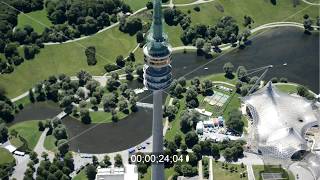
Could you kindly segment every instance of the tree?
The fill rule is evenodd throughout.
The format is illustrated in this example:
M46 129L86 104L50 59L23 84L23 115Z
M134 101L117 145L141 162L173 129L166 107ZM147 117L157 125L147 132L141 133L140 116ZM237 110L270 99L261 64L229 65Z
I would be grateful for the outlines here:
M183 77L181 77L178 79L178 83L183 87L187 86L186 85L186 81L185 77L181 76Z
M6 58L11 57L14 55L17 55L18 53L17 48L17 44L15 43L8 43L4 49L4 53Z
M140 163L137 165L138 171L140 174L144 174L147 173L148 166L146 166L148 165L144 163Z
M198 143L198 138L197 134L193 131L191 131L187 133L185 139L185 144L190 148L191 148L196 144Z
M246 68L243 66L239 66L237 70L237 75L238 79L244 82L247 82L248 81L247 72Z
M42 121L38 121L38 127L39 131L44 131L45 127Z
M309 95L309 91L308 90L305 86L299 85L297 88L297 94L303 97L307 97Z
M121 98L119 101L118 106L119 106L119 110L123 112L127 112L128 110L128 104L126 99L125 98Z
M66 129L64 125L62 124L60 124L56 126L53 131L53 134L57 140L66 139L67 139L68 136L67 135Z
M177 134L174 136L174 141L177 147L180 147L181 145L182 138L181 135Z
M104 109L105 111L109 111L114 108L116 107L118 101L116 96L114 95L116 94L111 93L109 94L107 94L103 99L103 103Z
M203 49L202 49L206 56L207 57L209 57L209 55L211 51L211 44L209 43L205 43L203 47Z
M235 44L237 41L238 40L236 35L233 33L232 33L229 38L229 41L232 45L234 47L237 45Z
M136 34L136 39L137 43L143 43L144 41L144 37L142 32L140 31L139 30Z
M225 76L228 78L233 78L233 73L232 75L234 68L234 67L232 63L230 62L226 62L228 63L224 64L223 69L225 72Z
M29 155L31 160L36 164L39 162L38 155L36 152L32 151Z
M86 124L90 124L91 123L91 119L90 114L88 109L81 109L80 111L80 115L82 123Z
M69 148L68 141L66 139L62 139L58 141L57 144L58 149L61 155L65 155L69 150Z
M116 167L122 167L123 165L122 158L120 154L116 154L115 158L114 156L114 162L115 160L114 165Z
M138 81L142 82L143 80L143 73L144 75L143 66L141 65L136 68L136 72L139 77L138 76Z
M110 162L110 157L107 155L105 155L103 161L106 167L108 167L112 165L111 160Z
M251 24L255 22L254 21L250 16L245 15L244 17L244 21L243 24L246 28L248 25L250 29L251 28Z
M128 81L132 81L134 77L133 78L132 71L133 73L133 69L132 65L128 65L124 67L126 68L124 69L126 73L126 78Z
M197 123L200 119L199 118L199 114L195 111L183 111L181 116L180 123L181 131L184 133L186 133L190 131L194 126L194 129Z
M312 24L313 24L312 20L308 17L309 18L304 19L303 26L304 24L305 34L311 34L311 32L313 29Z
M8 137L8 129L5 124L6 123L1 123L0 126L0 142L3 143L7 141Z
M12 122L10 121L14 120L13 111L14 111L13 107L6 102L1 100L0 101L0 119L4 120L6 122Z
M124 56L120 55L116 57L116 64L120 67L124 67L125 66L125 62L123 57Z
M42 152L41 156L45 161L48 160L48 153L46 152Z
M219 50L219 45L221 45L222 41L220 37L217 35L212 39L212 45L216 48L214 49Z
M147 10L148 9L153 9L153 3L150 1L146 3Z
M169 122L170 121L174 119L176 114L178 111L177 107L170 105L168 106L167 106L165 110L165 114L168 118Z
M197 99L198 94L196 90L194 89L196 88L189 87L191 88L187 89L186 94L186 100L189 101L193 99Z
M212 88L213 86L212 81L208 80L204 80L202 84L202 89L204 94L205 92L205 95L211 95L213 92Z
M249 29L245 29L242 34L243 38L243 41L246 43L248 39L248 38L251 34L251 31Z
M232 109L229 113L229 117L226 119L225 124L227 127L229 129L237 133L242 134L244 125L244 122L242 120L242 114L239 110L235 109Z
M86 175L89 180L94 180L97 173L96 171L96 167L91 164L89 164L86 168Z
M203 38L197 38L196 41L197 55L202 55L202 48L204 47L205 41Z
M133 35L139 31L142 30L142 20L139 18L135 17L132 17L128 18L124 18L120 19L120 25L119 29L124 32L129 33L131 35Z

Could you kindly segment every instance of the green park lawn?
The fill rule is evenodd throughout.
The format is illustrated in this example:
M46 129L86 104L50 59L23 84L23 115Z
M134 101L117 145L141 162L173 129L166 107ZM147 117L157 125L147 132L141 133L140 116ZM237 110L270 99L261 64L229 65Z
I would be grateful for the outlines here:
M289 173L280 167L278 166L276 166L272 165L274 166L268 165L267 166L261 165L254 165L253 168L254 173L256 180L262 180L261 176L259 175L263 172L275 173L282 172L283 174L283 178L287 179L288 180L293 180L295 179L294 175L290 172Z
M88 179L85 173L85 169L84 169L80 171L76 176L71 179L73 180L88 180Z
M222 168L222 164L221 162L217 162L213 161L213 179L233 180L247 180L247 177L244 178L240 178L240 173L246 171L246 168L241 168L240 165L232 164L228 164L228 166L229 170L232 166L237 168L238 172L232 172L232 173L228 170Z
M14 129L18 132L18 136L22 136L26 141L30 150L33 150L37 143L39 139L42 132L41 133L38 129L38 120L33 120L29 121L26 121L19 123L13 125L9 127L9 132L10 132ZM14 146L19 147L23 144L22 143L19 138L11 137L10 136L10 141Z
M135 36L130 36L119 31L117 26L101 33L93 35L91 37L72 43L46 46L33 60L27 61L15 68L14 72L10 74L5 74L0 77L0 85L4 87L8 93L8 97L14 97L26 91L36 83L54 74L65 73L69 75L73 75L81 69L88 71L95 75L100 75L104 73L103 65L115 61L116 56L121 55L126 56L136 46ZM271 5L270 1L244 0L217 0L217 1L199 5L201 10L197 12L192 9L196 6L176 7L186 12L190 9L192 22L194 24L198 23L213 24L223 16L230 15L236 18L237 22L241 24L243 20L243 16L246 15L252 16L255 22L254 27L270 22L283 21L293 21L302 22L302 16L307 13L314 19L318 14L319 7L309 6L303 3L295 8L292 5L291 0L283 0L278 2L276 6ZM181 46L180 36L182 32L180 26L170 26L165 25L165 29L168 34L170 43L174 46ZM88 66L86 60L83 48L91 45L96 46L98 63L94 66ZM145 4L142 0L137 4ZM223 13L221 10L221 5L223 8ZM139 62L143 59L138 59Z
M46 46L33 60L26 61L19 66L10 74L5 74L1 76L0 83L7 91L9 97L15 97L25 92L35 84L51 75L62 73L70 75L74 75L82 69L96 75L101 75L105 73L103 66L108 63L115 63L115 57L119 55L127 56L132 49L136 46L135 37L118 31L118 26L111 29L82 40L75 42L57 45ZM97 54L96 54L98 63L94 66L87 66L86 57L84 52L84 48L92 45L96 46Z
M7 150L3 148L0 148L0 158L1 156L0 161L0 165L8 164L14 162L15 160L11 153Z
M174 172L174 168L165 168L165 180L171 180L171 178L173 175L175 171ZM151 180L151 168L149 167L147 172L148 173L144 174L143 178L139 177L139 180Z
M181 100L180 98L180 107L176 115L175 119L168 123L170 128L166 130L165 139L168 141L173 141L176 134L177 136L177 134L181 135L182 139L183 142L185 137L184 133L180 130L180 117L182 114L185 109L186 111L186 107L185 98L184 96Z
M17 101L15 101L15 104L18 105L22 104L24 107L29 104L31 103L29 97L30 96L25 96L27 97L22 98Z
M297 93L297 86L288 84L276 84L276 87L281 91L285 92L289 94Z
M50 20L49 20L47 16L47 12L44 8L43 10L34 11L29 13L20 13L18 16L18 23L17 27L20 28L24 28L25 25L29 25L35 29L33 30L39 34L41 34L45 28L45 27L49 27L53 25L52 24Z
M57 152L57 146L55 145L56 139L53 135L50 135L46 136L44 143L44 145L45 149L46 149L53 152Z
M98 112L90 112L90 115L92 123L111 123L112 121L112 116L110 112L96 111ZM126 117L128 115L122 112L118 112L117 115L118 115L118 119L120 120Z
M124 0L124 2L130 6L132 11L134 12L142 8L146 7L146 3L150 1L151 0Z
M270 1L256 0L216 0L216 1L199 5L200 9L200 13L193 10L194 6L179 7L179 9L183 10L186 14L189 9L191 12L191 20L193 24L201 23L211 25L224 16L230 16L234 17L242 29L243 17L246 15L251 16L255 22L252 27L256 27L263 24L280 21L288 21L303 22L303 15L308 14L314 19L319 13L319 7L307 5L306 3L301 2L299 6L293 7L292 0L285 0L277 1L277 5L272 5Z

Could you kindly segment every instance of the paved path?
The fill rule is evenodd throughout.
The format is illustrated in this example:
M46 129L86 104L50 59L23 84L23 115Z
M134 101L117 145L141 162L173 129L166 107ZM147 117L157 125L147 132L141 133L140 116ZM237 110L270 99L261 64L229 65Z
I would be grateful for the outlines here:
M212 83L217 84L223 84L228 85L234 87L235 87L235 85L227 82L221 81L212 81Z
M213 161L212 157L209 157L209 180L213 180L213 162L211 161Z
M48 158L51 160L53 160L54 156L54 153L46 149L45 150L44 143L45 139L48 131L49 131L49 128L46 128L42 133L34 149L34 153L35 151L38 155L39 160L43 159L42 158L41 156L43 152L46 152L48 154Z
M16 160L16 165L12 175L10 179L12 178L16 178L18 180L22 180L24 176L24 174L27 168L27 165L30 159L29 160L29 155L21 156L14 155L14 157Z
M316 6L320 6L320 3L314 3L310 2L307 0L302 0L303 2L307 4Z
M248 180L255 180L255 178L253 170L251 163L250 165L247 165L247 175L248 173L247 177L248 175Z

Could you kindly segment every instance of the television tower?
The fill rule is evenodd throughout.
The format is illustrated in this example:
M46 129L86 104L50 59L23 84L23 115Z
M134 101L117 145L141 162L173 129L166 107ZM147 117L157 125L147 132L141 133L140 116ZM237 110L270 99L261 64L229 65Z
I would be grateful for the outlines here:
M171 66L171 58L172 48L167 42L167 35L163 32L162 17L161 0L153 0L153 19L152 26L147 37L147 42L143 49L145 65L144 66L144 83L145 87L153 92L153 123L152 128L153 144L152 149L153 153L158 154L163 154L163 125L162 118L163 120L162 99L162 91L168 87L169 87L172 81ZM152 180L164 180L164 163L152 163Z

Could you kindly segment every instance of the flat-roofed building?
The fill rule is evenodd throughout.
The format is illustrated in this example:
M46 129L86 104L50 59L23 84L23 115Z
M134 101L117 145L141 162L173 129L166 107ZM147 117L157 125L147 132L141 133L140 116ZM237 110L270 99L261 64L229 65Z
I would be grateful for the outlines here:
M98 167L97 169L96 180L138 180L138 172L136 167L137 166L128 164L123 167L118 167L102 168Z

